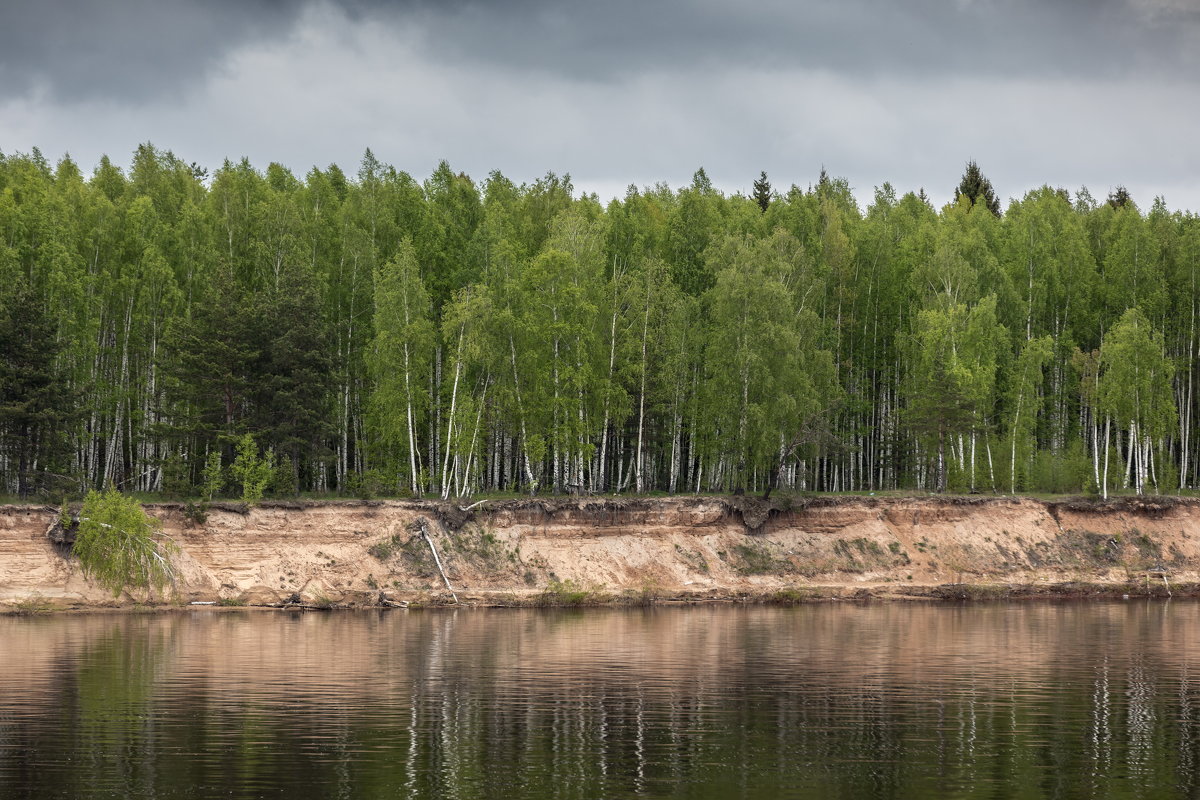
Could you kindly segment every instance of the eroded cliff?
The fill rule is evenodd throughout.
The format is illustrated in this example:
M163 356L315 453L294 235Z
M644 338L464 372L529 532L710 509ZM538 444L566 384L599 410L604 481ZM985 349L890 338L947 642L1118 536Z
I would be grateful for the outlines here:
M37 597L61 607L123 605L154 599L171 602L218 601L279 605L298 595L307 603L375 603L380 597L437 602L447 596L426 542L414 533L424 519L460 599L481 602L522 601L564 588L650 597L768 596L776 592L830 596L868 590L874 594L920 595L948 585L1043 586L1068 582L1117 586L1167 578L1174 586L1200 582L1200 502L1171 498L1047 502L1020 498L911 498L823 497L762 502L749 498L680 497L619 499L543 499L488 501L465 510L455 504L424 501L216 504L203 522L188 519L179 505L152 505L147 510L162 520L164 535L179 545L177 584L171 598L148 598L138 591L116 598L84 577L66 549L48 536L57 512L36 506L0 507L0 603L11 607Z

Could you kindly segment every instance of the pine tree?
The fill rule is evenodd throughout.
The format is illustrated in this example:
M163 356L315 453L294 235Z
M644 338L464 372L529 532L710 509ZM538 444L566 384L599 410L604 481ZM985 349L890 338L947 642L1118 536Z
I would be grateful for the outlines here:
M328 340L328 329L313 276L294 268L284 268L278 288L260 294L258 309L258 357L253 366L252 409L249 418L250 428L260 433L264 444L290 456L302 474L326 453L323 445L332 435L334 372L325 344Z
M257 343L261 321L257 315L252 295L239 291L228 272L221 272L212 287L196 305L190 318L177 318L169 330L164 348L164 363L170 379L168 393L177 405L181 427L211 440L220 432L231 436L246 413L256 378L254 367L260 356Z

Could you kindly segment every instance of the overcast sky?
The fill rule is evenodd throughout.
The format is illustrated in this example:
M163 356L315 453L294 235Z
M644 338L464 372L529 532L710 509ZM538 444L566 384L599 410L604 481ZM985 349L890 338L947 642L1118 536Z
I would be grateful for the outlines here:
M1004 199L1045 183L1074 189L1086 184L1099 199L1122 183L1144 209L1159 194L1173 207L1200 210L1200 0L840 0L741 2L706 0L396 0L112 0L0 0L0 152L40 149L53 161L68 151L88 172L105 152L124 166L138 142L148 141L209 167L246 155L260 169L277 160L299 174L334 161L353 172L364 149L423 180L441 159L481 180L494 168L522 183L550 171L571 174L577 188L612 197L631 184L685 184L699 165L725 191L744 191L763 169L777 188L813 183L821 167L848 179L863 206L884 180L902 191L924 187L938 203L947 200L968 159L975 159Z

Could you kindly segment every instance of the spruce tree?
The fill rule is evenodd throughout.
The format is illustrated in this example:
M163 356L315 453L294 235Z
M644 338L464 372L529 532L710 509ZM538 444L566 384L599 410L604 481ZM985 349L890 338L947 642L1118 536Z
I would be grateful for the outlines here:
M74 400L56 368L59 351L55 324L28 284L22 279L0 308L0 448L11 468L16 468L16 491L24 498L36 490L48 488L52 478L65 469L67 443L65 435Z
M967 163L966 169L956 190L956 199L964 196L970 200L972 206L981 203L996 216L1000 216L1000 201L996 196L991 183L982 173L976 162L973 160Z
M760 178L754 181L753 186L753 198L760 208L762 212L766 212L771 202L772 188L765 171L760 171Z
M1107 201L1109 206L1115 209L1126 207L1132 203L1132 199L1126 187L1122 185L1118 185L1108 196Z

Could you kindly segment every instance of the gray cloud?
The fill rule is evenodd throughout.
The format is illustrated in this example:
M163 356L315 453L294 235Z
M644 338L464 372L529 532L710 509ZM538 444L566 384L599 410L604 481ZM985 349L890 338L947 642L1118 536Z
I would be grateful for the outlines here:
M830 70L842 74L1107 76L1137 73L1190 80L1200 62L1200 7L1186 0L814 0L804 3L770 0L749 6L714 0L514 0L510 2L410 0L124 0L112 4L75 0L42 0L9 5L0 32L0 91L10 95L39 89L58 99L115 98L138 101L179 95L200 83L232 52L248 44L278 41L292 34L304 8L325 1L337 7L353 22L381 26L397 33L418 33L411 44L436 63L551 73L586 81L620 80L652 69L687 69L701 76L733 67Z
M817 0L803 5L776 0L737 10L715 0L585 3L578 0L513 2L320 0L301 5L264 2L207 4L140 0L104 17L77 17L46 41L10 51L11 25L0 29L0 86L0 149L73 153L87 169L105 151L118 160L145 139L209 166L246 154L259 167L274 159L300 172L336 161L352 171L364 148L421 178L442 158L479 178L496 167L520 182L550 170L572 173L577 187L620 196L627 184L686 183L701 164L721 188L745 191L762 168L779 187L812 182L821 166L849 180L863 203L885 179L902 191L925 186L935 200L946 200L967 159L977 159L1002 196L1017 196L1044 182L1073 189L1085 183L1101 198L1116 183L1127 184L1142 205L1161 192L1174 206L1200 207L1200 157L1189 138L1200 125L1200 87L1195 83L1197 14L1193 0L910 0L904 3ZM50 19L25 17L37 41Z
M355 15L384 25L419 24L428 32L422 46L432 59L458 63L466 61L570 75L587 80L625 76L645 69L754 67L827 69L842 74L964 74L981 75L1110 76L1145 70L1162 76L1198 66L1200 8L1186 0L815 0L803 3L774 0L749 5L712 0L607 0L519 0L512 2L395 3L384 0L342 0Z
M300 5L282 0L126 0L110 3L83 0L40 0L5 4L0 30L0 97L40 92L56 102L114 98L134 102L179 96L203 82L231 51L247 43L277 38L291 31L302 9Z

